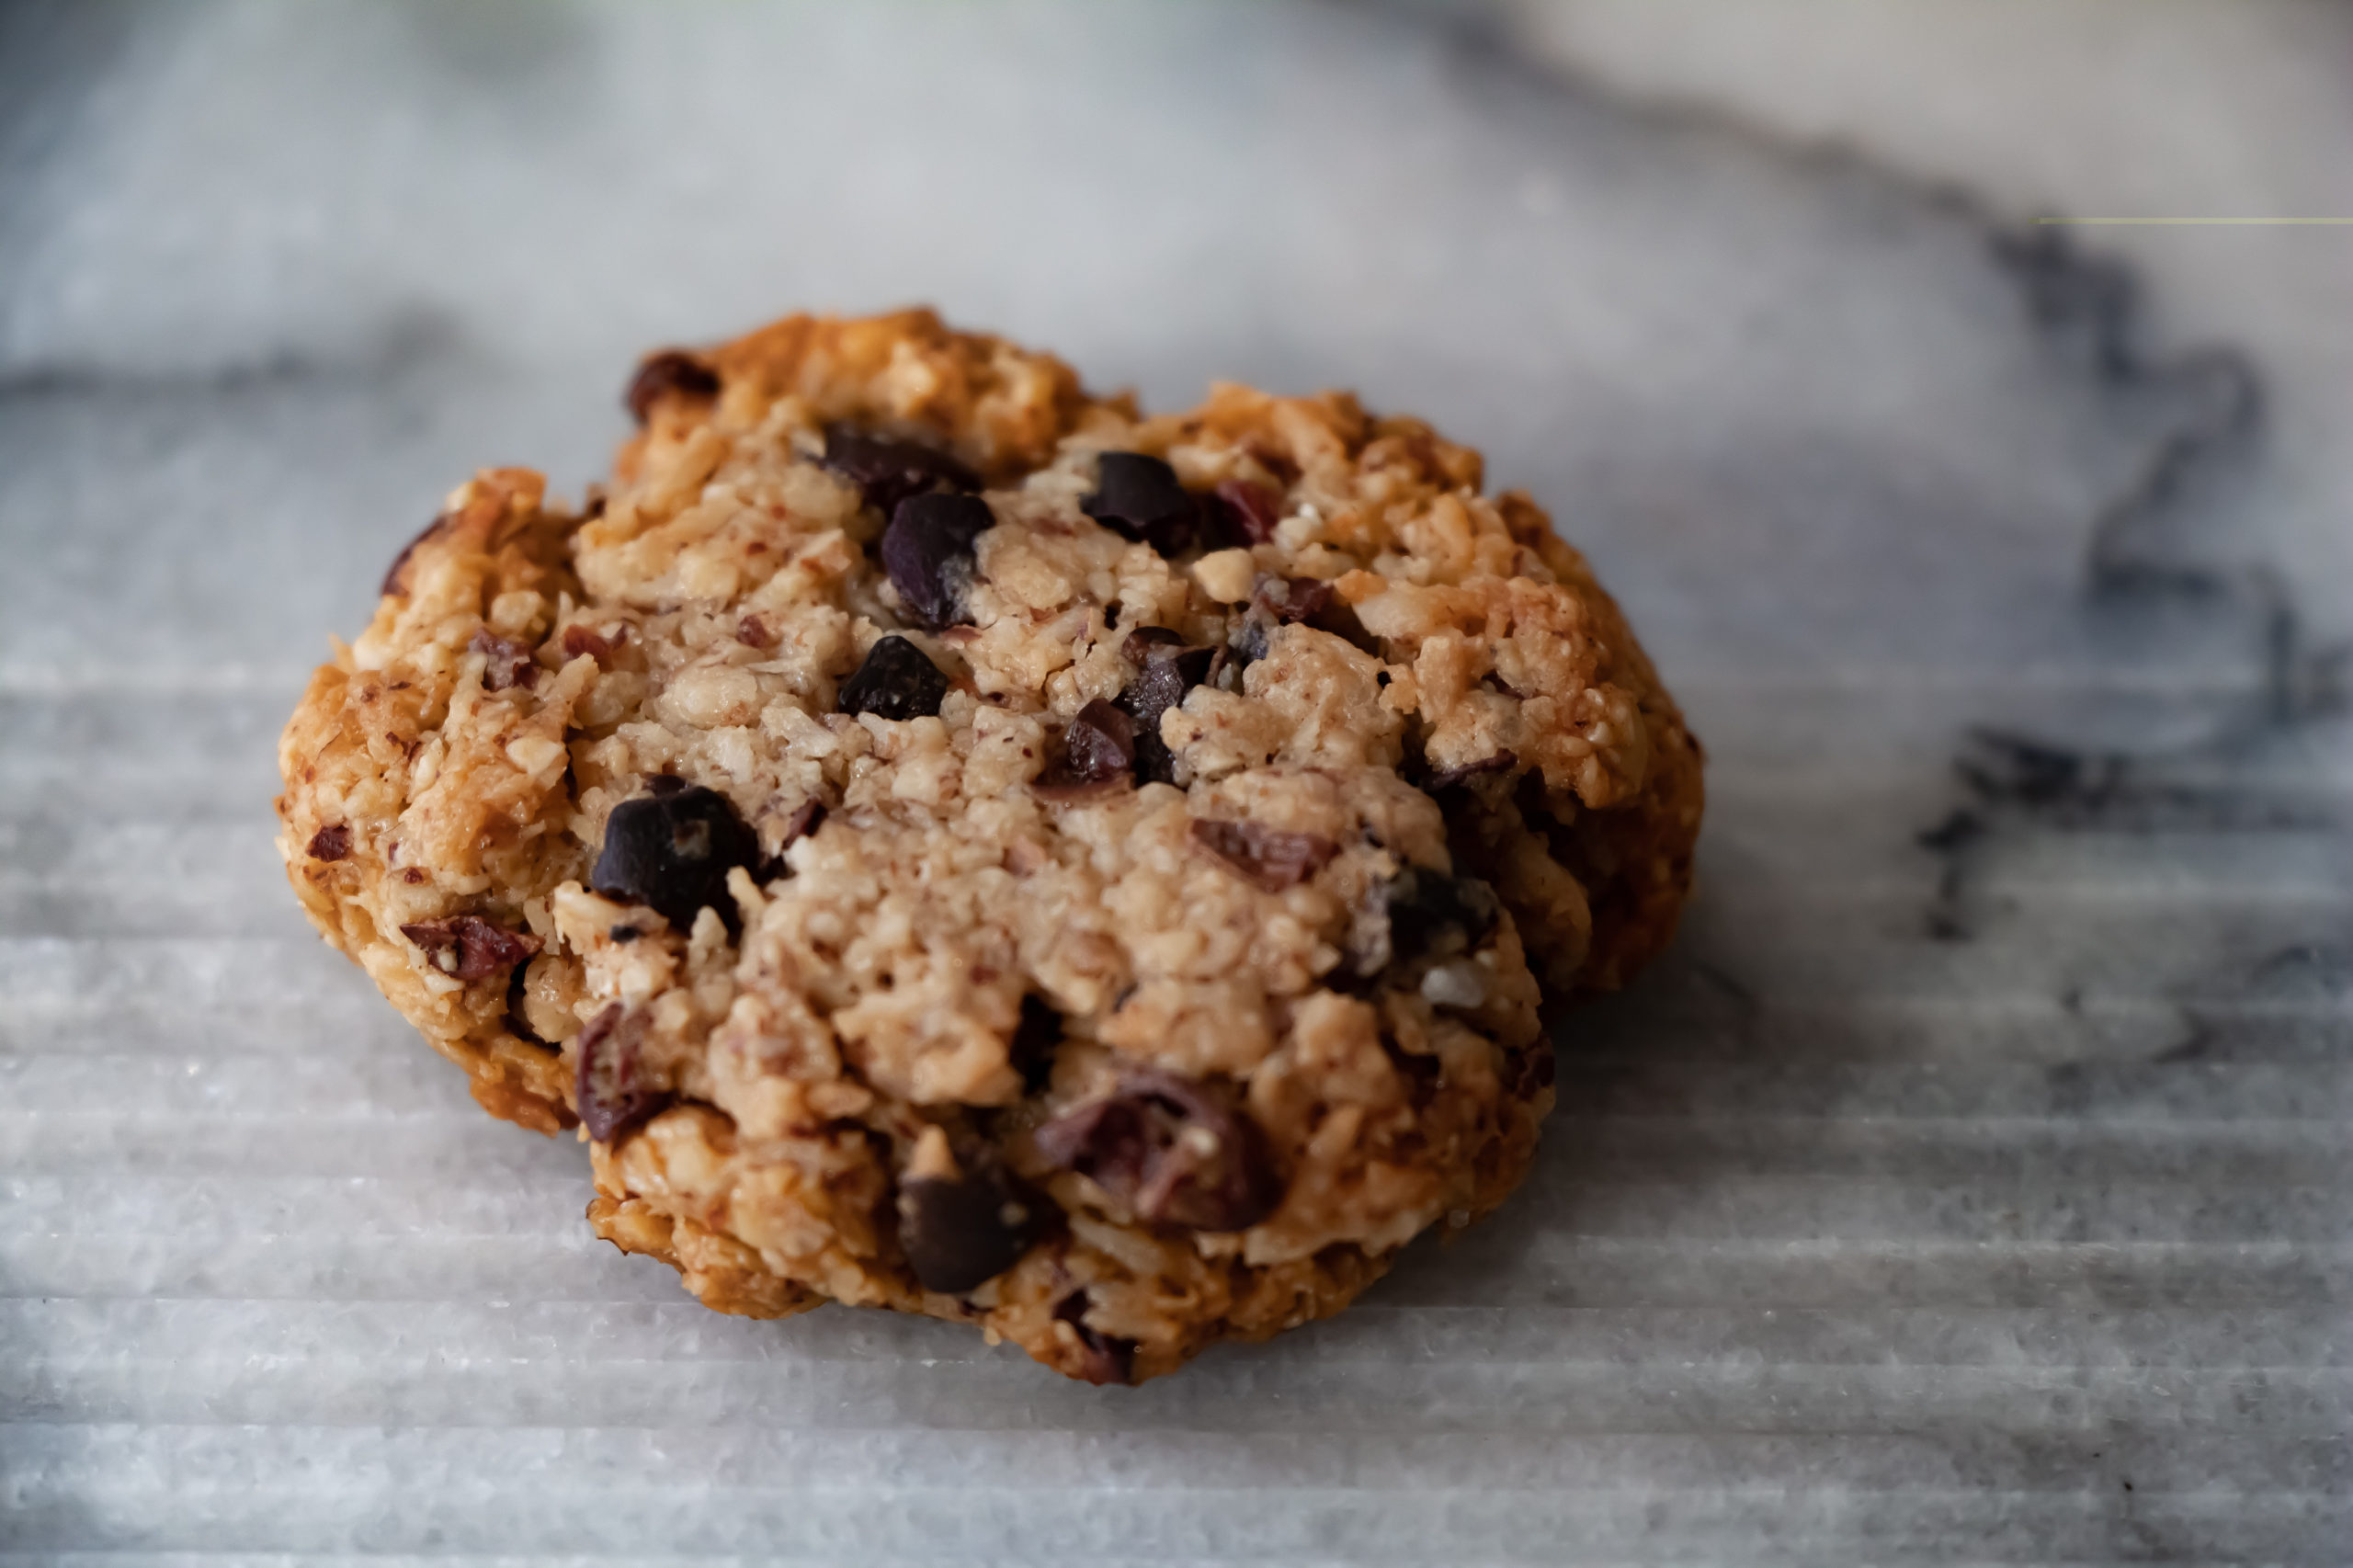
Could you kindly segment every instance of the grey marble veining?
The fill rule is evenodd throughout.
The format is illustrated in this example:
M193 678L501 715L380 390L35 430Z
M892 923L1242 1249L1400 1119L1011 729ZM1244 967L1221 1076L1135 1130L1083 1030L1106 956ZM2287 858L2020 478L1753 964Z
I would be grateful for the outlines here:
M2267 570L2246 504L2266 482L2262 356L2157 345L2120 271L2061 234L2021 235L1856 157L1825 160L1563 85L1429 14L1328 6L19 6L0 33L0 1552L23 1562L404 1561L2343 1561L2353 1532L2353 761L2332 656L2301 633L2305 607L2353 585ZM357 628L385 561L474 465L529 461L576 492L623 430L616 392L642 347L722 335L797 306L860 311L915 300L1046 347L1165 407L1222 375L1424 412L1539 494L1617 589L1711 749L1711 818L1687 932L1654 974L1569 1023L1548 1150L1518 1201L1454 1247L1423 1246L1348 1316L1133 1392L1071 1387L942 1325L831 1310L778 1325L720 1319L585 1235L582 1153L496 1125L295 914L269 847L274 733L327 633Z

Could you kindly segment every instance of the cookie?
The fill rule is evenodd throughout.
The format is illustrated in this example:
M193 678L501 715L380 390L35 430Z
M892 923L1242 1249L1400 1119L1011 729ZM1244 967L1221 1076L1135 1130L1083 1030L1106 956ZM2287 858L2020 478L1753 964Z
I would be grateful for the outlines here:
M834 1300L967 1322L1073 1378L1130 1383L1169 1371L1217 1340L1257 1338L1341 1309L1422 1230L1483 1216L1522 1179L1553 1096L1543 998L1617 986L1668 939L1686 890L1701 802L1699 751L1614 604L1525 494L1483 495L1481 458L1414 419L1371 415L1343 393L1289 399L1221 384L1191 413L1145 417L1128 396L1092 396L1060 360L912 312L864 321L794 317L716 349L649 358L626 395L642 427L583 507L557 504L529 470L483 472L392 564L372 623L313 679L281 741L280 846L303 908L505 1119L591 1142L597 1233L677 1267L688 1290L722 1312L780 1317Z

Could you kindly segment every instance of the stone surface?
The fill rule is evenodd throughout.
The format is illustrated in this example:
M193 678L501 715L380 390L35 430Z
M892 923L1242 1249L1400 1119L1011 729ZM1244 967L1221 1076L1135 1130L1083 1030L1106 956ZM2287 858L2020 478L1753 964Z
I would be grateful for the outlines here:
M1830 160L1534 71L1444 17L1328 7L51 6L0 18L0 1551L315 1560L619 1557L1022 1561L2336 1560L2351 1532L2353 1088L2353 760L2322 627L2353 585L2277 508L2353 501L2271 421L2348 329L2319 315L2292 361L2160 277L2146 312L2066 248L2001 243L1984 217L1863 157ZM618 397L645 349L718 337L797 305L863 310L915 299L1044 346L1165 405L1226 374L1284 389L1347 384L1487 448L1495 481L1535 488L1622 597L1714 757L1699 895L1677 951L1632 992L1572 1017L1561 1038L1561 1109L1528 1193L1454 1248L1427 1247L1345 1318L1139 1391L1065 1388L943 1327L832 1312L770 1325L715 1318L563 1215L582 1152L488 1122L364 983L305 935L267 845L274 735L326 632L358 625L392 556L477 463L534 462L574 494L629 426Z

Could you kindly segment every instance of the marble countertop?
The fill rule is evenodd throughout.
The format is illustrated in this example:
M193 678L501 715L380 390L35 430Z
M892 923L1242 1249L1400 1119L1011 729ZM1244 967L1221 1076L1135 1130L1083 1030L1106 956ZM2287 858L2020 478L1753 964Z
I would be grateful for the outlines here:
M2346 8L2269 1L1961 8L1664 5L301 6L25 4L0 22L0 1557L11 1562L2339 1562L2353 1533L2353 731L2344 707L2353 593L2349 230L2165 232L2030 222L2232 198L2353 214L2344 179ZM1293 391L1344 384L1486 449L1495 482L1532 488L1620 595L1711 750L1711 814L1685 934L1654 972L1564 1027L1559 1112L1527 1190L1455 1246L1424 1245L1347 1316L1132 1392L1070 1386L943 1325L833 1310L775 1325L718 1318L585 1233L584 1151L496 1124L297 915L270 849L275 733L328 633L358 627L386 561L476 465L528 462L576 494L624 431L617 393L642 348L724 335L795 307L857 311L915 301L1045 347L1165 407L1226 376Z

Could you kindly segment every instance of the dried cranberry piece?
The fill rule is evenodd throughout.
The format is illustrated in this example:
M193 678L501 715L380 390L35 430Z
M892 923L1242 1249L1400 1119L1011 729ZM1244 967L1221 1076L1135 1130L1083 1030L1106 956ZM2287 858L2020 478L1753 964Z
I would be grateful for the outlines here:
M934 630L970 621L964 597L974 574L973 547L979 536L995 525L987 503L973 495L936 493L915 495L898 504L881 542L881 562L910 616Z
M956 1178L917 1177L902 1183L898 1199L901 1245L923 1289L952 1295L964 1294L1011 1267L1027 1250L1037 1229L1040 1206L995 1161L976 1158L965 1174Z
M469 641L468 650L487 656L483 682L486 690L504 691L518 686L529 690L540 674L529 645L496 635L486 627L478 628Z
M601 664L612 652L617 642L626 635L625 629L609 638L586 626L574 625L563 631L562 646L567 657L575 658L585 655L594 657Z
M538 938L471 915L401 926L401 933L426 952L433 965L444 973L469 983L509 969L537 954L542 946Z
M1073 1327L1086 1356L1080 1375L1092 1385L1126 1384L1131 1381L1137 1341L1101 1333L1088 1326L1083 1320L1090 1301L1083 1290L1067 1296L1055 1306L1052 1316Z
M311 859L325 862L338 862L348 857L351 847L351 832L347 824L324 825L314 833L307 846L306 853Z
M837 701L838 710L849 714L868 713L898 722L936 715L952 683L910 639L892 634L877 641L858 670L840 685Z
M1383 893L1388 919L1392 960L1406 961L1424 957L1448 957L1476 949L1495 927L1501 914L1500 903L1488 882L1408 865L1389 882Z
M1106 782L1130 775L1136 754L1134 727L1130 716L1109 702L1097 698L1084 706L1063 731L1065 781L1085 784Z
M1192 839L1264 891L1279 892L1308 880L1338 852L1338 845L1319 835L1273 829L1250 822L1231 822L1194 819L1189 825Z
M656 353L642 362L625 392L624 403L640 426L647 423L654 403L674 393L696 399L709 399L717 396L721 384L717 373L701 360L684 351L672 349Z
M1281 517L1280 498L1260 485L1240 479L1228 479L1216 485L1214 494L1226 523L1227 537L1253 546L1272 540Z
M1037 1130L1036 1151L1051 1165L1083 1174L1148 1222L1215 1232L1245 1230L1272 1211L1282 1195L1270 1153L1256 1124L1205 1085L1154 1068L1131 1070L1111 1094L1079 1106Z
M1312 576L1282 579L1267 579L1253 598L1280 623L1290 624L1312 620L1328 606L1333 597L1331 583Z
M390 565L381 585L380 593L385 597L404 597L410 592L405 572L413 555L417 549L449 530L456 522L455 514L444 513L436 518L402 548Z
M1193 544L1201 517L1200 501L1179 483L1173 469L1163 460L1140 453L1106 451L1098 459L1097 490L1081 504L1085 514L1126 538L1146 541L1164 555L1177 554Z
M646 1079L641 1056L646 1021L643 1014L631 1013L619 1002L608 1005L584 1027L577 1038L576 1100L579 1118L595 1142L608 1142L653 1117L668 1104L674 1096Z
M919 442L869 435L840 423L826 426L823 466L859 488L866 504L890 519L902 501L929 491L973 492L981 487L980 476L952 455Z
M733 933L741 919L726 886L728 871L737 867L755 867L760 859L757 839L725 797L710 790L673 781L672 788L620 803L608 819L603 844L589 880L594 890L604 896L655 908L676 929L688 930L701 907L716 908Z

